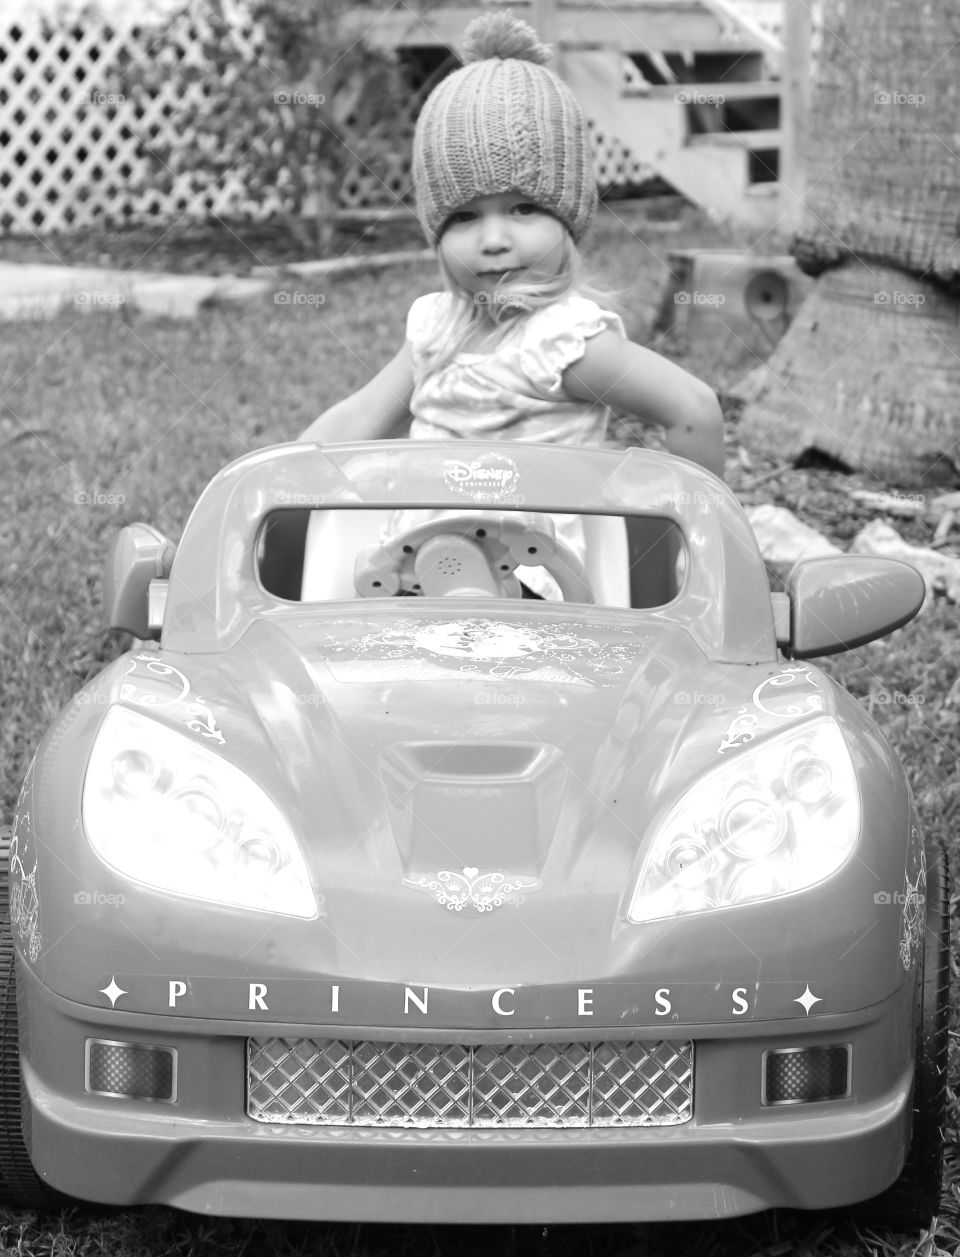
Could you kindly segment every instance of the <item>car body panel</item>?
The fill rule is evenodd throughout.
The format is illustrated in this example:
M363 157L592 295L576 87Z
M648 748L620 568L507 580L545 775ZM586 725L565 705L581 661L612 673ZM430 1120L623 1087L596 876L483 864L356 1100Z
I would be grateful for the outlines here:
M265 450L232 463L211 482L188 520L171 575L164 625L164 646L175 653L215 652L238 640L254 620L290 612L257 579L256 558L260 527L271 510L315 507L319 509L417 506L462 509L469 505L553 512L633 513L673 522L682 529L690 555L689 573L681 597L654 615L686 628L717 661L752 662L777 658L769 593L755 537L734 496L716 477L683 459L633 450L621 453L587 447L537 446L511 447L509 454L475 442L458 442L454 458L448 441L370 442L349 446L292 445ZM485 475L495 475L498 488L491 490Z
M860 705L811 664L779 656L764 568L736 499L707 473L668 456L532 447L519 451L428 442L263 451L225 469L201 498L174 559L161 643L140 643L80 690L43 739L22 791L11 847L11 915L22 990L22 1054L29 1152L43 1179L81 1198L119 1203L162 1202L206 1212L381 1220L541 1221L725 1216L777 1205L820 1208L874 1194L896 1177L908 1147L924 863L919 823L902 766ZM688 558L681 590L668 605L647 610L477 598L287 602L266 592L256 571L261 521L278 505L462 505L464 479L481 507L557 510L572 506L670 517L682 530ZM245 1113L245 1043L258 1038L464 1044L690 1041L696 1067L692 1117L678 1126L620 1130L404 1130L270 1125ZM283 813L302 851L318 908L313 918L276 915L161 891L125 876L98 857L82 829L84 777L101 725L116 707L136 711L245 772ZM626 916L657 822L706 774L791 729L832 719L853 761L863 821L855 853L823 882L776 898L636 924ZM178 1093L170 1104L86 1092L82 1056L90 1038L176 1048ZM850 1045L850 1093L830 1101L770 1107L760 1101L764 1054L785 1047Z
M350 692L340 713L281 693L282 665L269 692L255 683L186 733L246 763L258 755L258 778L296 823L322 903L319 922L286 919L210 904L153 891L112 872L77 835L85 761L98 721L120 695L135 702L133 677L147 676L138 697L156 717L166 710L156 695L180 690L198 672L196 693L212 693L216 678L183 659L184 670L140 651L105 670L97 687L80 696L53 738L41 747L18 822L13 894L29 872L43 908L34 928L50 941L69 927L71 946L45 947L34 962L51 989L75 999L85 983L92 1003L102 1003L90 981L117 971L119 954L149 973L167 974L171 952L188 968L243 986L235 961L256 938L266 943L248 980L319 980L493 990L506 983L572 989L571 983L614 983L628 1008L640 958L648 994L671 981L691 984L706 997L713 988L754 987L772 1002L780 984L802 974L798 996L815 968L826 972L841 1008L863 1007L889 994L902 970L897 949L902 920L874 895L903 884L902 838L911 826L911 803L891 753L879 738L858 740L861 779L885 782L885 792L863 789L864 824L877 841L870 861L853 860L825 885L773 901L722 910L720 939L714 914L697 914L684 921L682 941L672 920L636 925L624 921L625 901L644 853L643 833L708 763L717 762L739 713L734 696L726 708L675 703L677 677L667 686L666 715L651 722L657 737L649 739L631 710L655 707L641 686L585 692L585 701L605 704L598 726L613 730L607 739L590 732L582 704L573 715L556 700L559 686L502 682L524 705L509 706L492 731L477 695L489 692L481 676L464 681L465 699L446 691L430 715L438 728L456 728L472 754L456 776L431 778L422 765L438 744L409 736L423 730L424 699L406 680L385 698L381 681L338 686ZM772 730L829 709L848 722L865 723L858 706L806 664L747 669ZM501 906L484 911L476 898L460 911L445 910L429 875L472 867L503 872L518 890ZM520 772L485 773L482 751L507 747L517 752ZM283 739L264 734L267 699L283 712ZM421 755L418 780L404 778L411 746ZM61 840L34 841L31 817ZM790 1015L786 991L765 1015ZM321 771L306 771L292 753L294 745ZM547 728L551 741L530 736Z
M428 1131L271 1126L249 1121L236 1107L244 1079L245 1032L292 1033L301 1027L206 1023L170 1029L170 1018L94 1011L52 997L26 975L25 1086L32 1105L33 1154L52 1183L78 1197L116 1204L160 1202L194 1210L243 1216L436 1222L609 1221L732 1216L770 1207L822 1208L871 1194L895 1176L905 1154L910 1129L911 1045L905 1036L890 1036L888 1027L909 1022L900 996L855 1018L800 1019L776 1028L757 1024L715 1034L705 1026L696 1048L700 1095L693 1121L682 1126L636 1130ZM177 1046L182 1087L176 1108L141 1101L118 1102L84 1094L75 1064L86 1036L103 1034ZM759 1103L759 1064L764 1049L807 1042L851 1042L857 1067L856 1091L848 1099L798 1108L765 1108Z

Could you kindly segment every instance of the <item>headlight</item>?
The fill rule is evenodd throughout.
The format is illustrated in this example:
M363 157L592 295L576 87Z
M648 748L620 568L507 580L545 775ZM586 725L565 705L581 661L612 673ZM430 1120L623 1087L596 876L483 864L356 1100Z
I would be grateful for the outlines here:
M769 739L709 773L679 800L655 831L629 906L628 919L637 922L726 907L790 894L816 884L833 874L853 852L860 829L860 800L854 768L840 729L830 717L821 717Z
M316 901L301 850L281 812L260 787L235 766L181 734L126 707L112 707L98 732L84 780L82 810L84 830L97 856L125 876L164 892L251 909L306 918L317 916Z

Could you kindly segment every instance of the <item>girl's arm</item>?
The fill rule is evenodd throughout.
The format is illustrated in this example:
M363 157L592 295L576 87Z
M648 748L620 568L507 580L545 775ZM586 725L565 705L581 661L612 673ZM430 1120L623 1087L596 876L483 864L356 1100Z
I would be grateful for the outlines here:
M355 393L332 406L311 423L298 439L322 443L376 439L390 435L409 421L409 407L414 385L409 343L405 342L400 351L375 377Z
M662 426L666 431L666 445L670 452L698 463L722 478L724 471L724 452L722 412L716 395L710 387L661 355L627 340L610 329L587 339L584 355L565 370L563 377L564 388L572 396L588 402L601 402L620 412L638 417L644 424Z

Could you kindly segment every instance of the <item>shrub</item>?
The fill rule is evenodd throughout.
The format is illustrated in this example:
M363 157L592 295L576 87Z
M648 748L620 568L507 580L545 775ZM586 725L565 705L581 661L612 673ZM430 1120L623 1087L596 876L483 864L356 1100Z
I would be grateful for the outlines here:
M123 69L124 90L170 101L169 125L157 138L144 138L144 148L161 186L168 190L185 174L194 185L220 183L236 186L249 210L258 216L281 213L305 246L327 251L339 192L348 169L357 165L387 186L390 159L408 148L412 131L410 99L397 58L368 45L347 22L348 0L251 0L231 13L222 0L197 10L190 41L171 27L152 43L150 58Z

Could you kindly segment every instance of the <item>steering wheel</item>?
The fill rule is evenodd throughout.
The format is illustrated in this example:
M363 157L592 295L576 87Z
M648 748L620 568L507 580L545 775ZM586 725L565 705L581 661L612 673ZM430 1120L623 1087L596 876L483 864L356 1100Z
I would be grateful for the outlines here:
M385 542L364 549L357 555L354 577L356 592L365 598L407 594L426 596L479 596L520 598L523 592L514 571L519 566L541 566L556 580L565 601L592 603L594 599L582 562L567 542L557 536L553 519L548 514L527 512L446 512L408 529Z

